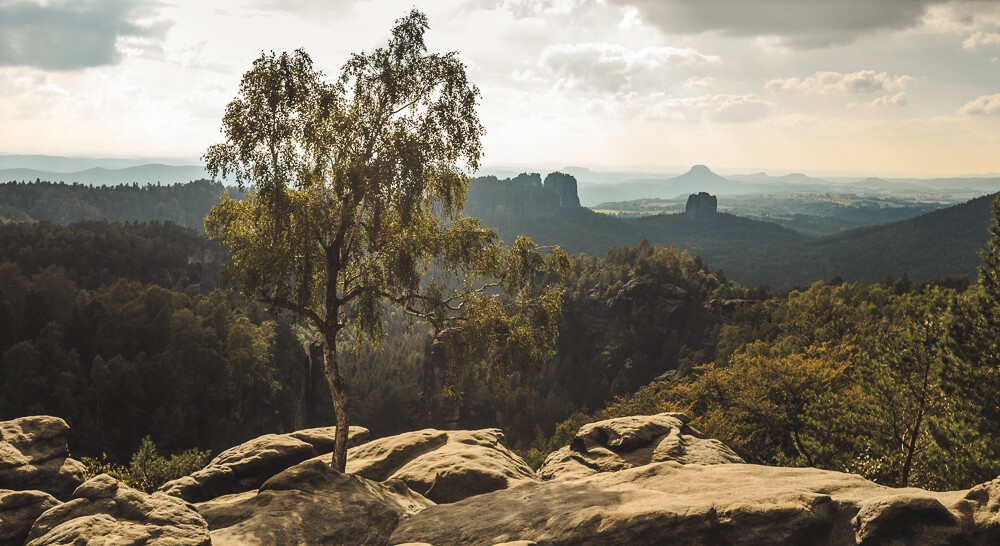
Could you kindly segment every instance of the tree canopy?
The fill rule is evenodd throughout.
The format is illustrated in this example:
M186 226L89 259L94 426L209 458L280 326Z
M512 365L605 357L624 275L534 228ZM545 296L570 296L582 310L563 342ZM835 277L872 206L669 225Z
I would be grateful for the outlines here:
M472 356L499 364L536 364L553 350L560 299L558 286L534 292L534 279L540 270L566 266L568 258L559 251L543 255L530 239L519 239L505 248L494 231L461 214L469 177L481 160L483 128L477 117L478 89L470 83L457 53L430 54L425 44L426 16L415 10L396 22L387 46L352 55L335 81L327 82L304 51L262 54L242 79L239 94L228 106L222 122L225 141L209 148L205 157L212 176L233 176L242 188L252 191L243 202L224 197L206 218L206 232L233 255L228 277L248 296L295 313L313 324L325 346L325 372L333 396L338 429L333 465L342 470L346 461L347 403L337 359L336 338L343 331L376 342L384 336L383 320L388 304L400 305L409 315L430 321L438 335L452 344L452 361ZM529 359L502 358L513 350Z

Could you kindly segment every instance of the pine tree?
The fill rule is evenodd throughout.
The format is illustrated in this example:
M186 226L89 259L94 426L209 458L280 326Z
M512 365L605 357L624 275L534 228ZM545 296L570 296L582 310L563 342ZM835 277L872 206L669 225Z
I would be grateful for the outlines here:
M964 453L970 474L981 480L990 479L1000 473L1000 197L993 204L994 221L990 228L991 237L981 255L978 280L960 299L955 308L955 319L952 326L953 358L945 373L945 386L952 399L952 406L956 409L961 426L947 432L956 448Z

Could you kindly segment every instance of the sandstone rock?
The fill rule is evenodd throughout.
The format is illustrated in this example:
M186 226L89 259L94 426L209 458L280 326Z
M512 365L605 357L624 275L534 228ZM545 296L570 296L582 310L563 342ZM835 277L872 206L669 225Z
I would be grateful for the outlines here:
M498 428L473 431L442 431L427 429L373 441L349 451L347 471L373 480L398 479L406 483L411 489L437 503L453 502L475 495L506 488L525 481L538 481L536 475L524 461L506 447L504 435Z
M431 506L431 502L408 489L402 482L393 479L381 484L358 476L338 473L323 460L310 460L285 470L266 481L257 493L248 492L214 500L197 506L210 525L212 542L215 546L305 544L388 544L389 536L402 518Z
M302 461L332 452L335 427L326 427L299 431L287 434L268 434L223 451L201 470L163 485L160 490L170 495L178 497L190 502L201 502L223 495L256 489L270 477ZM368 430L361 427L350 427L348 446L355 445L368 441Z
M547 175L543 183L543 188L551 195L554 206L562 208L580 208L580 202L578 193L577 180L571 175L558 172L554 172Z
M16 490L37 490L46 492L60 499L67 499L76 487L83 483L84 467L80 462L67 458L69 427L63 419L49 416L29 416L7 421L0 421L0 486Z
M55 498L44 492L31 490L27 491L16 491L0 489L0 546L17 546L22 545L32 525L39 515L60 503Z
M975 514L975 521L977 532L982 538L982 543L989 544L1000 544L1000 478L977 486L969 490L964 498L980 508Z
M718 205L717 197L705 192L698 192L700 193L690 195L686 204L686 214L693 218L707 218L717 213Z
M456 544L489 544L522 539L548 545L686 544L753 545L823 544L827 545L888 544L994 544L995 535L986 535L974 524L997 498L990 492L980 492L977 500L969 500L965 492L935 493L914 489L896 489L880 486L855 475L805 468L779 468L744 464L684 465L672 461L651 464L611 473L601 473L578 479L531 483L427 509L405 520L392 535L393 543L424 542L440 546Z
M903 493L898 495L873 499L861 504L859 511L853 522L859 544L900 544L945 545L959 543L963 531L960 518L937 499L926 494Z
M559 449L548 456L538 472L542 480L579 478L601 472L614 472L655 462L674 461L684 464L712 464L743 463L744 461L729 448L717 440L704 438L702 434L687 424L689 420L684 414L665 413L660 415L623 417L588 424L581 427L570 445Z
M26 546L39 546L55 544L98 544L165 546L208 546L211 542L207 523L188 503L162 493L146 494L128 487L103 473L85 482L76 489L71 500L47 510L34 523L27 537Z
M432 429L427 429L374 440L349 450L346 468L347 473L358 475L376 481L383 481L388 479L410 461L428 452L439 448L448 442L448 432Z

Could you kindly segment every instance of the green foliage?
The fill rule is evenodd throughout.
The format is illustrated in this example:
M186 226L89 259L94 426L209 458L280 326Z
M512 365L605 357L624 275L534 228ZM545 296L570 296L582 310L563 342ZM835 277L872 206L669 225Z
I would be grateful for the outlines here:
M41 181L30 183L18 182L0 183L0 219L6 217L17 222L33 221L50 222L63 225L82 221L139 222L168 222L196 230L202 230L204 216L225 190L222 184L204 180L198 180L186 184L154 185L123 184L114 186L95 186L76 183L70 184Z
M47 223L16 223L0 225L0 262L16 263L24 273L32 275L51 267L61 268L79 287L92 289L124 279L176 288L185 288L194 284L213 289L218 283L218 269L225 256L219 247L207 241L195 232L172 223L109 223L101 221L87 221L64 226Z
M946 373L944 388L953 397L955 405L963 410L960 415L962 421L955 444L963 449L964 459L977 475L985 479L994 476L1000 466L1000 197L992 203L993 220L990 230L990 238L982 253L978 281L958 300L951 329L953 359Z
M0 322L0 420L39 413L61 416L72 424L74 450L88 456L106 451L119 460L126 456L143 436L150 435L172 452L196 446L222 448L256 435L303 425L300 414L306 403L301 397L304 357L286 317L268 315L220 291L204 293L194 287L183 291L121 280L92 290L79 289L67 271L53 266L27 277L15 264L0 263L0 312L16 320Z
M395 23L387 46L351 56L334 82L326 82L305 52L262 54L242 79L238 96L228 105L222 121L225 142L210 147L204 156L212 176L234 176L241 189L253 187L245 202L224 197L205 219L206 233L233 255L229 277L246 296L295 313L314 327L325 347L324 366L339 429L332 461L342 471L346 463L347 401L335 342L345 329L359 342L381 343L385 337L385 313L392 304L432 325L438 338L449 345L448 358L453 364L470 358L496 364L489 370L503 370L513 363L531 365L551 354L559 300L558 288L531 294L537 271L558 268L567 261L558 250L547 261L531 241L523 238L504 248L494 231L461 214L468 186L467 172L479 167L483 129L476 114L479 96L456 53L428 53L424 38L427 16L415 10Z
M151 493L167 482L187 475L202 468L209 462L211 452L194 449L190 449L178 454L172 454L167 457L160 454L151 438L147 436L142 439L128 466L114 464L105 453L98 458L83 457L81 462L85 465L85 477L89 478L101 474L107 474L133 488Z
M1000 465L985 455L998 437L979 416L991 411L982 405L995 391L979 385L979 396L965 396L955 373L970 370L957 359L951 333L955 332L954 291L948 288L893 282L876 285L849 283L834 285L820 283L778 299L749 304L719 331L712 360L681 379L654 382L631 394L618 397L590 419L673 411L687 411L698 429L727 443L751 463L807 466L855 472L886 485L950 489L966 487L995 475ZM973 289L959 301L979 296L981 289Z

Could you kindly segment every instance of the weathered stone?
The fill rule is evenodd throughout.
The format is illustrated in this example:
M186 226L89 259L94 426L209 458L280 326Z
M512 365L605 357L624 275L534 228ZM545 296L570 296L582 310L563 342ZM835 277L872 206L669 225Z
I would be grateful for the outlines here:
M704 438L700 432L687 425L689 419L681 413L665 413L660 415L623 417L588 424L581 427L569 446L561 448L547 457L537 474L544 480L580 478L601 472L614 472L655 462L674 461L685 464L710 464L743 463L742 459L726 446L717 440Z
M385 481L412 460L428 452L439 448L448 442L448 432L431 429L409 432L372 441L349 450L346 472L377 481Z
M862 504L853 522L859 544L920 544L929 546L955 544L962 533L961 520L937 499L929 496L925 493L903 493L898 495L873 499Z
M985 505L964 499L965 492L935 493L914 489L896 489L880 486L855 475L805 468L781 468L742 464L708 465L684 465L670 461L576 479L524 484L450 504L431 507L405 520L392 536L393 542L424 542L440 546L526 540L548 545L687 544L763 545L814 544L841 545L874 544L923 544L926 536L932 545L939 538L953 543L991 544L972 524L972 514L985 509Z
M223 451L201 470L163 485L160 490L170 495L178 497L190 502L201 502L223 495L256 489L270 477L302 461L331 452L333 448L334 426L320 429L311 429L285 434L268 434ZM368 430L361 427L350 427L348 446L355 445L368 441Z
M55 498L44 492L32 490L26 491L16 491L0 489L0 546L18 546L22 545L32 525L39 515L60 503Z
M320 460L311 460L290 468L276 475L263 484L258 492L248 492L217 499L196 506L210 524L213 545L217 546L236 545L334 544L388 544L388 537L402 518L431 506L431 502L408 489L402 482L395 480L379 483L333 470L328 463Z
M543 189L552 196L553 205L562 208L580 208L580 201L578 193L577 180L571 175L558 172L554 172L547 175L543 183Z
M411 489L437 503L453 502L475 495L506 488L524 481L537 481L537 476L523 460L506 447L503 433L497 429L470 431L442 431L428 429L377 440L351 450L348 455L347 471L372 479L381 480L394 478L404 481Z
M188 503L162 493L147 494L124 485L103 473L85 482L76 489L71 500L47 510L34 523L27 537L26 546L39 546L55 544L103 544L147 546L208 546L211 542L207 523Z
M705 192L698 192L700 193L690 195L686 204L686 214L692 218L706 218L712 216L717 213L718 205L717 197Z
M29 416L7 421L0 421L0 487L16 490L37 490L46 492L60 499L67 499L83 481L85 467L78 461L68 458L68 445L69 427L63 419L50 416Z

